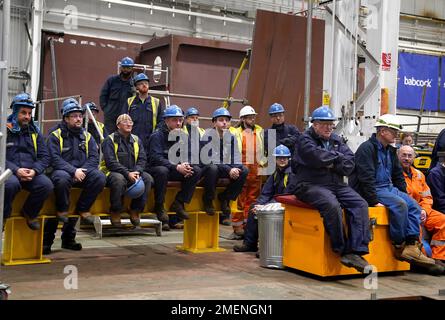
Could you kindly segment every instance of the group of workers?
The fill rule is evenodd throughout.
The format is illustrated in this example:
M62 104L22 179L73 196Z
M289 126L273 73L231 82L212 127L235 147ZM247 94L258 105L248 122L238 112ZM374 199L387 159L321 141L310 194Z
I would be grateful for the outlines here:
M149 95L149 79L143 72L132 78L134 61L127 57L121 60L120 74L109 78L104 85L100 97L100 105L104 113L104 124L89 118L88 130L84 130L85 112L91 111L96 118L100 110L92 101L82 106L74 99L66 99L62 106L62 121L51 129L45 139L31 116L35 105L27 93L17 95L11 103L12 113L8 118L6 165L14 174L5 183L4 220L10 216L14 197L22 188L31 192L20 210L30 229L40 229L38 215L51 191L55 193L56 218L47 220L44 230L44 254L50 253L58 223L63 221L62 248L81 251L82 245L75 241L77 217L69 217L70 191L73 186L83 189L74 210L85 223L93 224L94 219L89 210L104 187L110 188L110 215L112 226L121 227L121 212L128 212L133 225L138 227L150 190L154 189L154 211L166 230L181 227L182 221L189 218L184 206L191 201L197 184L201 179L205 188L202 200L207 215L215 215L213 203L216 197L221 205L220 223L234 227L231 239L244 239L242 244L234 245L234 252L258 251L258 229L256 216L259 206L275 201L274 196L280 194L293 194L319 211L331 241L332 250L339 255L341 263L363 273L368 264L364 256L369 253L368 245L370 240L368 206L386 206L390 213L390 234L396 258L443 274L445 254L445 153L426 179L421 172L412 167L416 152L409 146L393 147L397 134L402 128L397 117L390 114L382 115L376 122L376 133L353 153L343 138L334 133L336 117L330 107L320 106L311 115L312 126L301 134L295 126L285 123L285 108L279 103L271 104L269 111L272 127L264 131L256 122L256 111L250 106L244 106L239 113L240 122L232 126L230 112L225 108L217 108L212 114L212 128L205 130L199 127L199 111L193 107L185 112L175 104L164 108L159 99ZM174 215L169 218L164 204L168 181L181 181L181 187L169 209ZM261 188L261 171L271 165L275 168ZM224 191L216 195L216 188L219 178L227 181ZM431 235L431 252L422 249L422 240ZM230 201L238 200L238 210L231 212ZM129 208L124 208L124 195L132 199ZM346 218L347 232L344 227L343 210Z

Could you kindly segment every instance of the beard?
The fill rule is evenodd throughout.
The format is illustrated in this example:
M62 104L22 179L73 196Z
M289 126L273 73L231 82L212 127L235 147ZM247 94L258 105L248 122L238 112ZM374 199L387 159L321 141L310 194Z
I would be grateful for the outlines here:
M148 92L148 87L144 86L139 88L138 87L138 91L142 94L144 94Z

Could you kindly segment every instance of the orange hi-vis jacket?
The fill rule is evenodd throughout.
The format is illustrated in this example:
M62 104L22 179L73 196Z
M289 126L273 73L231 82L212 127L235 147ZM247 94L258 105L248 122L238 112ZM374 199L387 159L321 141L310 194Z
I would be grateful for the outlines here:
M424 228L431 233L432 237L430 243L432 254L432 258L436 259L445 260L445 214L436 210L432 209L433 203L433 198L431 194L430 189L425 180L423 173L416 169L411 167L410 177L406 172L403 172L407 186L407 193L420 205L422 209L426 211L427 217L424 223Z

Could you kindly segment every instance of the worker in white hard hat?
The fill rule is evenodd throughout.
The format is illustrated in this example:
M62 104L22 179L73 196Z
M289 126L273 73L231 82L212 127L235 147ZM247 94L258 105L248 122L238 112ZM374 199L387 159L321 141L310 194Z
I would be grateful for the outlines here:
M242 211L232 213L232 225L234 232L231 238L238 239L242 239L244 234L244 229L247 222L249 208L259 195L261 188L261 179L257 172L260 165L264 165L264 161L261 157L264 153L264 133L262 127L254 123L257 114L252 106L244 106L240 111L239 115L240 121L236 126L230 128L231 133L234 134L237 139L239 149L242 156L242 164L248 168L249 172L245 183L241 193L238 199L238 206Z
M389 225L390 237L395 247L395 257L399 260L423 267L434 266L435 261L422 253L419 242L420 228L421 208L414 199L407 194L407 187L401 166L396 153L396 149L393 145L402 126L398 117L392 114L383 114L375 123L376 131L369 140L361 144L355 154L356 174L350 178L349 182L362 196L367 201L369 206L384 206L388 208L390 213Z

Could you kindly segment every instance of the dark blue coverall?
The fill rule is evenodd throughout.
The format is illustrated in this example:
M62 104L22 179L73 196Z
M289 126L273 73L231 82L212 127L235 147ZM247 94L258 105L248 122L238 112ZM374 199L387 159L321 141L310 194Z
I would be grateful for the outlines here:
M132 119L134 123L132 133L138 136L141 140L145 150L148 150L148 143L150 136L154 131L163 121L163 116L162 118L164 107L159 103L157 109L156 124L157 125L153 126L153 108L150 94L143 102L137 94L135 98L132 102L130 107L128 107L128 102L125 102L124 109L121 113L128 113Z
M177 165L170 162L168 158L169 149L178 141L177 143L188 144L188 135L182 131L183 135L180 140L172 141L168 141L169 130L164 121L155 132L150 137L149 142L147 171L151 174L154 179L154 187L155 207L164 205L167 186L168 181L181 181L182 183L181 189L176 196L176 200L182 203L189 203L191 200L197 184L201 176L201 168L197 165L192 165L194 172L192 176L186 178L175 169ZM190 158L190 154L189 151L185 159L189 162ZM176 154L178 157L181 156L179 149Z
M274 196L281 194L294 194L296 187L296 176L292 171L290 165L283 169L277 168L274 174L270 175L261 189L261 194L253 205L263 205L275 202ZM258 221L256 215L250 211L249 212L247 223L244 236L244 245L248 246L253 251L257 249L258 241Z
M145 193L138 198L131 200L130 209L140 212L143 211L153 180L149 174L143 171L146 165L146 153L143 145L138 142L139 148L137 159L135 162L135 152L134 145L136 136L131 135L126 138L117 131L105 139L102 144L102 149L104 161L109 174L107 175L106 186L110 188L110 211L114 213L121 213L123 210L123 197L127 188L133 184L129 179L129 172L138 171L143 180L145 185ZM115 144L118 144L117 153L115 151Z
M349 176L354 169L354 155L342 138L333 133L328 141L321 139L311 126L301 137L292 161L292 166L297 180L296 195L300 200L309 204L316 208L321 214L325 228L330 238L333 251L341 255L351 253L362 255L368 253L369 233L369 224L368 205L363 198L343 181L344 176ZM345 211L349 234L346 241L342 222L343 218L342 207Z
M445 151L445 129L442 129L437 138L436 139L434 147L432 151L431 159L432 159L428 172L429 172L434 168L435 168L439 160L437 153L441 151Z
M437 163L435 167L430 170L430 172L426 178L428 186L430 187L431 193L433 197L433 209L441 212L445 212L445 167L441 163Z
M123 113L121 108L127 103L127 99L133 95L133 88L132 79L124 80L122 79L121 75L113 75L108 78L104 84L101 90L100 97L100 105L104 113L104 121L105 127L108 133L113 133L116 129L116 120L119 115Z
M208 129L203 136L201 140L201 148L209 148L205 155L209 161L204 162L202 174L204 178L203 185L205 186L205 190L203 198L210 203L215 198L217 182L219 178L225 178L230 179L230 182L223 192L218 195L221 200L236 200L242 190L248 174L248 169L242 165L242 161L241 157L235 136L228 131L223 132L225 136L220 137L216 129ZM237 180L231 180L229 173L232 168L242 169ZM219 218L222 221L231 217L225 217L221 214Z
M4 205L4 220L11 215L13 199L22 188L30 192L21 210L23 214L32 219L37 217L43 206L44 202L53 190L53 185L50 179L44 173L50 162L50 156L46 145L43 136L32 129L34 127L24 127L17 131L13 131L12 131L9 125L7 130L6 153L6 168L11 170L14 174L5 182ZM20 181L16 174L19 168L33 169L36 173L33 179L28 182ZM31 134L36 134L36 150Z
M265 155L268 156L269 138L270 130L273 129L275 130L276 137L275 146L270 148L273 150L277 145L283 144L290 149L292 156L294 153L296 144L298 140L301 133L299 132L298 128L293 125L282 123L284 124L277 125L273 124L271 128L265 130L264 137L264 145Z
M419 238L420 228L420 217L421 209L417 202L406 193L406 184L402 169L396 153L396 149L389 145L385 148L377 139L375 133L369 139L360 145L355 154L356 172L349 182L352 187L360 193L370 206L374 206L379 202L389 209L390 215L390 239L397 245L402 244L405 240L414 241Z
M60 147L60 140L51 131L48 136L48 146L51 156L51 165L54 170L51 174L50 177L54 184L54 190L56 198L56 210L59 212L68 212L70 191L72 187L78 187L83 189L77 202L75 212L88 212L96 199L105 186L105 175L98 168L99 163L98 154L98 148L94 138L90 137L88 145L88 157L86 151L86 137L84 129L78 130L69 129L64 121L56 127L54 131L61 130L61 134L63 141L63 148L61 152ZM45 225L44 246L51 246L53 242L58 223L58 219L49 219ZM76 233L75 226L78 218L70 218L68 223L65 223L62 232L62 241L74 241ZM81 168L86 169L86 178L81 182L74 182L73 178L77 168Z

